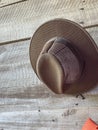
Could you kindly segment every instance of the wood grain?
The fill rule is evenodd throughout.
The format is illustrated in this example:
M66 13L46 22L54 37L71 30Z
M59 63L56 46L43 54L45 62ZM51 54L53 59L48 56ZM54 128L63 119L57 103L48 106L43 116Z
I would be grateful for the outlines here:
M7 7L5 6L10 6L14 4L15 4L26 1L27 0L0 0L0 8Z
M32 130L39 129L44 127L46 129L48 128L49 130L51 129L68 130L66 129L75 130L81 130L82 126L81 124L83 124L87 118L87 116L88 116L92 115L89 113L93 113L92 116L92 117L95 116L94 112L98 113L98 109L97 111L95 106L94 108L76 108L64 109L47 110L41 110L39 113L36 109L32 114L32 110L30 111L25 110L25 109L22 111L17 111L5 112L1 114L0 119L1 128L4 127L2 128L6 127L8 130L9 128L8 126L12 126L10 128L17 129L24 129L24 128ZM98 120L98 114L96 114L96 119L94 120ZM3 118L3 122L2 120ZM14 118L14 122L13 120Z
M31 37L36 29L43 23L49 20L56 18L65 18L76 22L83 26L89 26L98 24L97 13L98 15L98 9L97 4L98 6L98 1L96 0L88 0L84 2L81 0L73 0L75 1L69 0L56 0L58 1L52 0L46 0L48 1L40 0L41 1L34 0L30 0L28 1L27 1L12 5L12 6L5 7L0 9L0 32L2 32L0 38L0 43L4 42L9 41Z
M34 32L37 28L39 26L44 22L48 20L60 17L61 18L67 18L76 22L84 26L91 26L93 27L86 29L93 38L98 46L98 27L92 26L92 25L98 24L98 20L97 16L98 12L98 1L96 0L53 0L46 0L48 1L40 0L41 1L33 0L29 0L27 1L0 8L0 43L6 42L11 44L0 46L0 130L81 130L82 126L88 117L92 117L91 118L98 123L98 87L82 95L86 98L84 99L80 96L72 95L68 95L64 94L60 95L55 94L49 90L46 86L41 83L35 74L31 66L29 56L29 52L30 40L27 38L32 36ZM4 2L11 2L13 3L17 1L11 0L8 1L4 0Z

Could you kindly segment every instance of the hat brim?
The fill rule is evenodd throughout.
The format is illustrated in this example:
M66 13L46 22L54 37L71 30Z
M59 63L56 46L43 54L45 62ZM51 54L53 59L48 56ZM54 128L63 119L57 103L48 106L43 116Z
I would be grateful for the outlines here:
M55 37L62 37L70 41L73 45L74 46L78 49L83 58L85 62L85 66L82 77L81 77L79 81L73 84L69 84L68 87L69 89L65 92L68 93L79 93L87 91L97 86L98 82L98 50L97 46L94 41L85 29L84 29L79 25L76 23L69 20L63 19L54 19L56 20L52 20L45 23L38 28L31 39L30 45L30 49L29 51L31 64L36 74L36 66L37 60L41 51L42 51L43 46L47 43L46 42Z

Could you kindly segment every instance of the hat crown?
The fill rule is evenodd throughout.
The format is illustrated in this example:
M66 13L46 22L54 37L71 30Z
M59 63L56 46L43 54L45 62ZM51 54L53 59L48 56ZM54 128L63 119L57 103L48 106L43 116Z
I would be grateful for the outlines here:
M78 53L71 45L69 41L63 38L56 38L56 39L52 41L48 41L43 48L38 60L37 65L37 71L39 76L46 85L50 87L51 86L56 85L57 83L54 84L54 82L57 82L56 78L59 79L60 79L60 76L62 77L60 85L61 87L65 84L66 87L66 84L70 84L76 82L81 76L82 71L83 67L81 63L81 58L80 58ZM61 69L62 70L61 74L56 72L57 71ZM56 64L58 64L60 67L55 68ZM51 62L53 59L54 57L54 61L52 62ZM57 73L57 75L54 74L55 73ZM54 75L54 77L53 78L53 73ZM46 68L45 66L46 63ZM53 70L54 67L55 69ZM49 61L50 59L50 63ZM42 71L43 69L43 73ZM62 74L63 76L61 76ZM52 83L53 81L53 85Z
M65 83L73 83L80 78L81 74L81 69L82 71L81 65L79 61L80 57L79 59L78 56L74 48L70 45L69 45L70 43L66 40L62 38L59 38L55 40L51 47L48 51L48 53L49 53L55 56L60 63L64 73L64 77Z

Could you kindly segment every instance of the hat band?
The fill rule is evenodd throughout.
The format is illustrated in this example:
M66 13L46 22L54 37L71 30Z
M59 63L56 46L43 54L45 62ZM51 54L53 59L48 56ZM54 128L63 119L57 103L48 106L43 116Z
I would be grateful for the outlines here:
M59 37L55 39L54 42L55 43L60 43L65 44L65 47L66 45L69 49L70 47L70 49L77 58L79 62L82 69L82 73L83 71L85 66L85 62L82 55L80 53L77 48L72 46L73 43L67 39Z
M79 80L80 76L81 77L84 67L84 63L82 58L77 50L77 48L76 50L74 46L74 49L71 43L71 42L66 39L62 38L58 37L60 38L57 38L53 41L55 42L48 42L48 46L50 44L52 45L47 49L46 53L52 54L52 55L56 57L59 62L63 70L65 78L64 79L65 81L64 82L68 84L74 83L75 81Z

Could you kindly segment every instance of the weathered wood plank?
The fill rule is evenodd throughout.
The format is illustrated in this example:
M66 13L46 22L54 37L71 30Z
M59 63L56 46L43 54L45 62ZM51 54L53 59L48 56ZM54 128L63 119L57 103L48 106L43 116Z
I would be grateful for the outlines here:
M76 98L76 97L71 95L67 95L61 94L63 95L57 95L52 93L51 95L51 93L47 94L47 95L43 93L43 96L39 97L39 95L31 96L34 95L32 90L30 91L32 92L27 95L23 97L17 97L19 96L9 98L9 97L0 98L0 113L7 112L17 111L21 111L25 110L30 111L36 110L38 111L45 110L49 111L47 110L63 109L72 108L76 107L80 109L81 108L87 108L87 109L91 107L91 108L96 107L97 109L98 105L98 95L90 95L84 94L85 98L86 99L82 99L81 97ZM26 92L23 94L27 94ZM14 110L13 108L14 106Z
M15 4L26 1L27 0L2 0L4 1L0 0L0 8L7 7L5 6L10 6L14 4Z
M30 40L25 38L31 37L34 32L37 28L39 26L44 22L48 20L60 17L61 18L67 18L76 22L84 26L91 26L98 23L97 15L98 13L98 0L72 0L46 0L48 1L40 0L41 1L33 0L28 1L17 4L13 4L13 6L8 6L0 9L0 42L3 42L15 40L16 43L2 46L0 46L0 130L81 130L82 126L87 118L90 117L98 123L98 87L91 91L87 93L83 94L85 98L84 101L81 96L76 98L76 96L63 94L61 95L57 95L52 92L39 81L32 69L29 58L29 50ZM94 39L98 46L98 27L88 28L87 30ZM20 42L19 43L19 39L26 39Z
M98 119L98 109L96 107L90 108L91 107L78 108L74 107L76 108L63 109L59 109L51 110L53 109L46 111L48 110L41 110L40 112L36 111L38 110L32 111L33 110L29 111L26 110L20 111L2 112L0 115L0 127L5 129L5 128L9 129L10 125L13 129L25 129L25 126L27 129L31 129L33 130L37 129L41 127L48 128L49 130L52 129L60 129L67 130L65 129L74 130L81 130L83 124L87 118L87 117L91 116L97 123ZM96 118L95 116L96 114Z
M98 27L93 27L95 28L90 28L86 29L92 37L96 43L98 47Z
M31 67L29 57L29 42L31 41L25 42L26 41L19 43L17 43L13 45L4 46L0 47L0 50L2 50L2 53L0 55L0 94L2 97L4 93L5 97L7 93L8 96L10 94L15 95L13 94L19 95L19 93L21 93L20 95L22 94L21 92L26 91L22 89L26 87L33 86L35 84L36 84L40 83L38 79L34 73ZM18 52L17 50L18 48Z
M64 18L75 21L83 26L88 26L98 24L97 13L98 15L98 1L96 0L89 0L84 2L80 0L73 0L75 1L69 0L62 0L58 1L50 0L45 1L43 0L38 1L34 0L30 0L28 1L22 2L22 3L7 7L0 9L0 32L2 32L0 35L0 43L3 42L20 39L28 37L31 37L35 30L43 23L49 20L56 18Z

